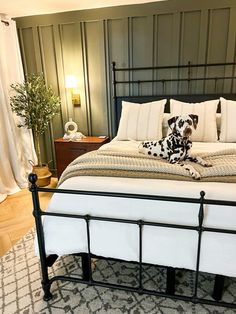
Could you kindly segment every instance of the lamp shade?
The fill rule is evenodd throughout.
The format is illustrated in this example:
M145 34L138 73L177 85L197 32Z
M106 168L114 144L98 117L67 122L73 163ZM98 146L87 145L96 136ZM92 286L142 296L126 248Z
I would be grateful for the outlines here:
M73 75L66 75L65 80L65 87L68 88L74 88L78 87L78 82L77 78Z

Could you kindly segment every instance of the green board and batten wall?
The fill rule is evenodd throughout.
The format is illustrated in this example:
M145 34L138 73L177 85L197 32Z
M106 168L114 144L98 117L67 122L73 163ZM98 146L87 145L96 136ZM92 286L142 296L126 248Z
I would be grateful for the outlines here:
M236 0L170 0L160 2L67 12L62 13L16 18L22 56L25 73L32 73L43 72L47 81L61 97L62 102L60 114L53 121L47 133L42 138L41 144L45 161L52 161L51 168L55 168L54 139L63 136L64 130L64 125L71 116L78 124L80 130L86 135L103 135L114 136L114 109L112 105L111 62L115 60L118 67L169 65L185 64L189 61L196 63L230 62L235 61L236 13ZM68 92L65 88L65 77L68 73L78 77L81 102L81 106L73 107L70 101ZM170 89L175 89L174 83Z

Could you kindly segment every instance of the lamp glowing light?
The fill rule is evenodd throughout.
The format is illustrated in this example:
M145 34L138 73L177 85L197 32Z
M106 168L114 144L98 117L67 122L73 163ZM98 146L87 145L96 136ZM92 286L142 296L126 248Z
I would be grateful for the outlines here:
M80 105L80 95L77 88L78 86L78 82L77 78L73 75L66 75L65 80L65 86L66 88L71 90L71 94L72 104L75 105Z
M77 78L73 75L66 75L65 80L65 87L68 88L77 88L78 86L78 82Z

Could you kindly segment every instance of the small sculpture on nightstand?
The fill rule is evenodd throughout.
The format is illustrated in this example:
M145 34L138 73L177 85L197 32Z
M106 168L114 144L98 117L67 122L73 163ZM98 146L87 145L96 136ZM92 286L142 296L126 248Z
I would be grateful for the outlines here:
M63 139L70 141L77 141L81 139L87 137L80 132L77 132L78 128L77 124L73 121L72 122L72 118L69 118L69 119L68 123L67 121L64 128L66 133L64 134Z

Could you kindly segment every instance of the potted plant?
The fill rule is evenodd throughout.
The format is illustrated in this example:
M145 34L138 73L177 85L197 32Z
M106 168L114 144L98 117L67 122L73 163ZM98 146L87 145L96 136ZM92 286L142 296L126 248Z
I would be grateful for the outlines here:
M51 174L47 165L43 164L42 161L40 146L40 137L46 130L51 119L59 112L60 102L60 98L55 95L51 87L47 87L45 81L43 74L32 74L27 76L23 83L13 84L12 83L11 88L14 93L10 98L10 104L12 109L18 116L22 118L22 123L17 126L20 127L27 127L28 129L32 129L35 145L36 154L38 159L38 164L33 166L33 170L38 176L38 180L37 184L40 186L44 186L50 183Z

